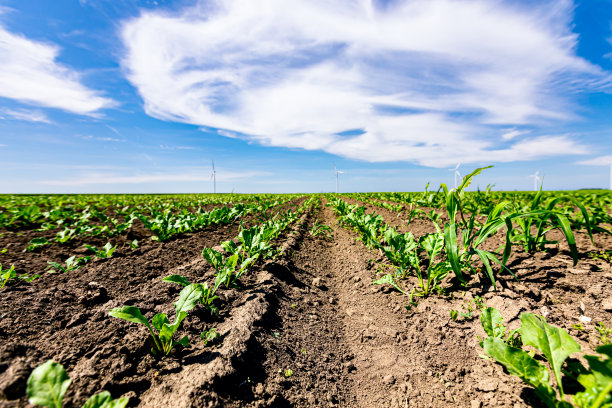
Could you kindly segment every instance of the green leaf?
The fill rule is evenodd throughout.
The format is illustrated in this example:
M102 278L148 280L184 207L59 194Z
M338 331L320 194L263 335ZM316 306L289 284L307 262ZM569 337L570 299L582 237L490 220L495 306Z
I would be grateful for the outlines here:
M392 285L395 289L402 293L402 294L407 295L407 294L395 281L392 275L390 274L386 274L381 278L373 281L373 284L388 284Z
M458 279L463 283L465 282L461 269L461 265L459 261L459 257L457 245L456 228L456 224L446 224L444 232L444 238L447 258L451 265L451 267Z
M123 306L121 307L113 308L109 313L110 316L118 318L132 322L143 324L149 327L149 323L145 316L143 315L138 307L130 306Z
M189 280L185 277L180 275L174 274L175 275L170 275L163 278L162 281L166 282L175 283L179 284L185 287L189 285L191 285L190 284Z
M200 284L192 283L184 288L180 293L178 301L175 304L176 315L177 319L181 312L187 312L193 309L197 304L199 300L203 295L202 288Z
M85 403L82 408L104 408L108 406L108 404L112 399L111 395L108 391L104 391L90 397Z
M129 397L122 398L113 400L110 393L107 391L103 391L89 398L83 406L82 408L124 408L129 401Z
M567 218L563 215L559 214L555 214L555 216L558 221L559 226L566 238L568 245L569 245L574 266L578 263L578 253L574 235L571 229L570 223Z
M500 312L496 309L492 307L488 307L482 310L480 317L480 321L483 328L486 334L491 337L502 338L505 336L506 329L503 323L503 318Z
M169 324L169 321L166 314L164 313L157 313L153 318L151 322L153 326L154 327L159 331L161 331L164 325L165 324Z
M586 390L576 394L573 399L577 406L583 408L589 408L612 407L612 345L598 347L597 351L605 356L604 358L587 355L583 357L588 361L590 369L588 373L582 374L578 377L578 381Z
M543 317L528 313L523 313L521 316L521 326L520 331L523 343L534 347L543 353L547 359L555 376L558 388L563 399L564 394L561 379L561 367L564 361L572 354L581 350L579 345L565 330L549 325Z
M546 368L526 352L520 349L509 346L501 338L495 337L489 337L483 340L483 346L485 353L504 366L510 374L517 376L527 383L535 388L538 395L550 408L556 407L556 395L549 383L549 374Z
M488 276L491 281L493 285L494 290L496 290L496 282L493 270L492 269L489 260L489 253L486 251L478 249L474 249L474 250L483 263L484 266Z
M219 252L211 248L204 248L202 254L206 261L214 267L217 272L219 272L223 264L223 255Z
M29 403L52 408L62 408L63 404L62 400L72 380L68 376L62 365L49 360L36 368L30 375L27 382L27 394L29 398Z

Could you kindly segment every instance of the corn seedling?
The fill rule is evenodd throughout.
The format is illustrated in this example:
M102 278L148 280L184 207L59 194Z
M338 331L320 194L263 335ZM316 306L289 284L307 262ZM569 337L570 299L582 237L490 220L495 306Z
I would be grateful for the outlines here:
M51 408L63 408L63 399L71 382L71 380L62 365L49 360L33 370L28 379L27 384L27 393L29 404ZM111 394L107 391L103 391L90 397L81 408L123 408L127 405L129 398L112 399Z

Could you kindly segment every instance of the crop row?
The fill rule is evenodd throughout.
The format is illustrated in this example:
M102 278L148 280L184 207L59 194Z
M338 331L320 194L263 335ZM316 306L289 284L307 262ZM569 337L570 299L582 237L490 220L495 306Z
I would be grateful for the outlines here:
M278 256L281 251L274 244L281 234L301 216L310 211L320 203L320 197L312 197L306 201L295 211L279 212L267 221L249 228L242 228L234 239L222 242L220 251L212 248L205 248L202 253L207 262L215 268L214 281L211 285L205 281L192 283L186 277L179 275L172 275L165 277L161 281L179 284L183 287L175 304L175 315L172 322L165 313L158 313L149 320L138 307L127 305L110 310L109 316L145 325L150 335L152 347L150 352L159 358L168 355L176 346L189 347L188 335L175 341L175 335L191 310L200 305L212 314L218 314L218 309L215 303L218 291L221 287L232 288L240 288L240 278L258 262ZM70 379L62 366L50 360L35 369L28 380L27 393L30 403L53 408L62 408L64 396L70 383ZM128 402L127 398L113 400L108 392L104 391L91 397L82 408L124 408ZM213 328L203 330L201 337L205 343L216 338L219 334Z
M465 190L472 178L484 169L478 169L463 179L463 183L456 190L448 190L445 185L441 185L448 221L443 226L435 215L429 216L436 231L415 239L412 233L400 233L385 223L383 217L374 213L367 214L365 207L348 203L338 198L331 199L328 205L332 206L341 223L357 231L365 246L381 251L396 268L395 272L374 281L374 284L389 284L402 293L409 294L411 304L414 296L427 296L433 292L443 293L441 282L452 271L460 283L466 285L465 273L485 272L495 288L495 274L492 263L513 274L506 264L514 246L522 246L528 253L544 249L544 245L550 243L545 234L553 229L562 230L575 264L579 260L572 227L584 228L592 240L592 231L607 232L599 218L591 215L584 204L574 196L553 196L544 201L542 190L533 196L529 205L508 201L501 201L492 206L466 205ZM560 407L599 408L612 406L612 345L606 335L604 345L595 350L601 355L583 355L589 366L584 366L576 360L564 365L568 356L581 351L579 344L564 330L548 324L543 317L528 312L521 315L521 328L511 331L506 329L499 311L486 306L481 298L475 298L481 311L480 321L487 336L479 342L486 356L503 365L510 374L517 376L534 388L536 394L549 408ZM505 243L499 251L487 251L481 248L487 240L505 228ZM420 283L408 293L398 282L413 272ZM570 380L582 385L570 395L564 390L564 383ZM550 385L550 370L555 380L556 388ZM387 209L402 211L399 207L393 208L383 205ZM451 311L451 318L457 319L456 311ZM371 202L367 195L358 198ZM532 347L531 351L524 350L525 345ZM573 223L567 219L574 214ZM547 365L538 362L545 359Z

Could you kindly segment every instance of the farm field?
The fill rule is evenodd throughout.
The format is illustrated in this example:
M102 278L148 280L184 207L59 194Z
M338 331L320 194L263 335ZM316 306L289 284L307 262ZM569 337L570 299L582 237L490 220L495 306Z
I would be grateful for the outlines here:
M465 191L482 169L477 169L457 187L415 193L150 195L0 195L0 407L24 407L55 398L55 406L95 407L567 407L612 407L612 195L609 191L527 192ZM99 401L87 400L105 390Z

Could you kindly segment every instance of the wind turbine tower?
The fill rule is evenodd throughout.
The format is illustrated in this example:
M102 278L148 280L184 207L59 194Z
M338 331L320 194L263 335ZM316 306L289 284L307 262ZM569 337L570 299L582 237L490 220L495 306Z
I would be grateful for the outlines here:
M211 178L213 181L213 193L216 194L216 172L214 164L214 159L212 162L212 167Z
M536 191L538 190L541 178L539 175L539 170L538 170L533 174L532 174L527 177L533 178L534 182L534 191Z
M337 169L335 163L334 164L334 171L336 179L336 192L338 195L339 191L339 174L344 174L344 172L340 170Z
M448 171L453 171L454 173L454 180L455 190L458 186L458 181L461 177L460 173L458 169L459 168L461 163L457 163L456 167L453 169L448 169Z

